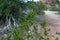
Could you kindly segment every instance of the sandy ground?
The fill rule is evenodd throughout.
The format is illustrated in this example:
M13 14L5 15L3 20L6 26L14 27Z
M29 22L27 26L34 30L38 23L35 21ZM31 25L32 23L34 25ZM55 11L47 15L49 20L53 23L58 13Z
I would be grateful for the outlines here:
M46 26L48 26L46 27L50 29L49 34L49 35L51 38L51 40L55 40L56 37L59 37L59 40L60 40L60 35L56 35L56 32L60 32L60 16L54 13L59 13L55 11L45 11L45 17L47 24Z

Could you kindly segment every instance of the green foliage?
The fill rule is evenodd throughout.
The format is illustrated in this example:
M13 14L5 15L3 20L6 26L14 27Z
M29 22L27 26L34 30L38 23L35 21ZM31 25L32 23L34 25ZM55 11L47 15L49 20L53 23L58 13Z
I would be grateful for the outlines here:
M41 13L39 14L45 13L43 11L45 8L45 4L41 2L36 2L38 3L33 2L29 2L28 4L27 2L28 8L30 11L29 11L25 14L24 15L21 13L23 17L23 19L20 18L21 16L18 18L18 22L19 26L17 27L14 26L10 33L8 34L11 34L7 36L6 40L11 40L11 36L12 38L12 40L27 40L25 39L30 40L34 40L37 36L39 40L43 40L43 38L41 34L39 37L37 26L37 24L35 24L34 19L35 15ZM5 13L5 16L7 13L8 16L13 15L16 13L17 15L17 13L20 9L21 7L22 10L25 9L24 4L23 2L19 2L18 0L12 0L8 1L13 3L8 4L8 5L6 9L3 8L3 11L1 11ZM43 23L42 21L40 25L43 27L41 28L45 28L46 22L44 19ZM31 33L29 29L32 25L33 27L33 31ZM46 29L44 29L44 34L47 35L47 33ZM46 39L49 40L49 38ZM5 1L4 0L4 2L5 2ZM27 6L26 5L26 7L27 7ZM8 10L8 11L7 12L7 10ZM21 12L22 12L22 11L21 10ZM35 38L34 39L34 37L35 37Z
M47 37L48 33L48 32L46 28L44 30L44 35L46 35Z
M13 37L14 40L23 40L24 36L23 33L19 33L23 30L20 31L18 28L14 28L12 31Z
M54 40L59 40L58 37Z
M50 29L47 30L50 31Z
M50 38L48 37L44 40L50 40Z
M40 11L42 11L46 9L46 5L42 2L37 2L37 6L38 6Z
M43 29L45 27L46 23L45 19L44 22L43 20L40 24L42 27Z
M44 14L44 12L42 12L46 9L46 5L45 4L41 2L37 2L35 9L34 13L35 12L38 14Z
M60 32L56 32L56 34L60 35Z
M9 37L8 35L6 39L7 40L11 40L11 36L12 38L12 40L27 40L25 39L30 40L34 40L34 36L36 38L37 36L39 40L42 40L43 38L43 36L38 34L38 31L37 26L34 21L35 20L33 20L35 15L33 11L28 11L30 12L26 12L28 13L24 15L24 20L20 19L21 18L18 19L19 27L14 27L10 33ZM33 25L33 32L29 32L29 28ZM44 23L43 23L44 25L46 24ZM46 32L46 31L45 30L45 32ZM33 33L35 34L32 34Z
M51 6L49 9L49 10L54 11L58 11L59 10L58 7L54 6Z
M42 10L40 13L36 13L39 15L44 15L45 14Z
M3 15L10 16L11 15L15 15L19 12L20 8L23 9L24 5L23 7L24 3L18 0L1 0L0 3L0 13Z
M11 35L13 35L13 39L16 40L24 40L26 35L27 34L28 34L29 27L32 25L33 25L34 13L31 11L28 12L28 13L24 15L24 20L20 19L21 18L18 19L19 25L18 29L17 27L14 27L12 31L11 30ZM27 36L30 37L30 34ZM7 38L8 39L11 37Z
M40 40L42 40L43 39L41 35Z
M11 35L9 34L6 39L6 40L10 40Z
M28 9L32 9L33 8L34 9L36 5L36 3L31 1L28 1L27 4Z
M33 20L35 16L34 12L30 10L30 12L29 10L25 16L24 16L26 20Z
M28 8L32 9L33 10L35 14L44 14L43 10L47 9L46 8L46 5L45 4L41 2L36 2L38 3L34 2L28 2L27 5L28 3Z
M21 28L14 27L12 31L11 31L9 36L7 36L6 40L24 40L24 35L22 30L19 29ZM11 37L12 37L12 38L11 39Z

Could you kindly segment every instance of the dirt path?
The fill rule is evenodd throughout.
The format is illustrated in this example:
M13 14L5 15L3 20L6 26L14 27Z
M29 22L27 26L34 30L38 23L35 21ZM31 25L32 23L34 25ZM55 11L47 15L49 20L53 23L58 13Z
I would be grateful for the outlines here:
M47 28L49 28L50 29L49 34L51 38L51 40L55 40L56 37L59 37L60 38L60 36L56 35L56 32L60 32L60 16L54 13L58 13L54 11L45 11L45 17L47 22L47 26L46 24ZM60 39L59 39L59 40L60 40Z

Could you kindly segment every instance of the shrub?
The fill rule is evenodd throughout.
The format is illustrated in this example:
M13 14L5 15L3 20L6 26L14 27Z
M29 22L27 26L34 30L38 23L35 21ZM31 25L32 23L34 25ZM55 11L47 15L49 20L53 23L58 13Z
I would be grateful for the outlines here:
M43 29L45 27L46 23L45 19L44 22L43 20L40 24L42 27Z
M54 6L52 6L48 8L50 9L48 10L54 11L58 11L58 7Z

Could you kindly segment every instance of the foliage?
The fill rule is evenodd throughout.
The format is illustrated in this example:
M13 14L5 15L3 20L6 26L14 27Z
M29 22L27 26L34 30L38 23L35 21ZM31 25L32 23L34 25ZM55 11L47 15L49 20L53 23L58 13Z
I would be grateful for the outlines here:
M11 35L13 35L13 40L24 40L26 35L27 35L28 31L30 26L34 24L33 23L34 15L33 17L34 13L31 11L28 12L28 13L23 16L25 17L24 20L19 19L21 18L17 19L20 21L18 21L19 23L19 27L18 28L16 27L15 26L11 32ZM8 38L7 38L7 39L11 40Z
M23 20L19 18L18 19L19 26L18 27L14 27L10 33L9 37L8 35L6 39L7 40L35 40L35 39L39 40L43 40L44 39L42 35L40 34L42 33L38 33L37 25L35 24L34 20L33 20L35 15L33 11L28 11L30 12L26 12L28 13L24 15L24 20ZM32 26L33 26L33 30L31 32L30 30L32 29L28 29ZM45 22L43 22L44 24L45 26ZM50 39L48 38L47 38L48 40ZM47 32L46 30L45 32ZM12 37L12 38L11 39L11 37ZM35 38L34 39L34 37L35 37Z
M58 36L55 40L59 40Z
M19 11L19 10L24 9L25 6L24 5L25 3L21 1L17 0L1 0L0 3L0 14L6 16L4 15L8 16L13 15L13 16L17 14Z
M58 7L54 6L51 6L49 9L49 10L54 11L58 11L59 10Z
M60 35L60 32L56 32L56 34Z
M44 30L44 35L46 35L47 37L48 33L48 32L46 28Z
M41 2L36 2L38 3L34 2L28 2L27 4L28 8L32 9L33 10L35 14L44 14L43 11L44 10L46 9L46 5L45 4Z
M30 12L29 10L25 16L24 16L26 20L33 20L33 19L35 16L34 12L30 10Z
M48 37L44 40L50 40L50 38Z
M22 34L24 33L19 33L23 31L17 28L15 26L9 36L7 36L6 40L23 40L24 35ZM11 37L12 37L12 38L11 39Z
M43 29L45 27L46 23L45 19L44 22L43 20L40 24L42 27Z
M3 15L9 16L13 15L11 16L17 15L18 12L20 14L18 20L18 25L20 25L15 27L15 25L7 37L6 40L33 40L37 39L42 40L43 38L43 36L38 34L41 34L39 33L38 33L37 24L35 24L34 19L36 14L40 14L44 13L43 10L45 10L46 6L44 3L40 2L34 3L36 2L30 2L26 3L22 2L25 0L19 0L21 1L17 0L3 0L5 1L1 0L1 1L0 5L1 3L0 8L0 13ZM44 29L46 22L46 21L44 21L40 24ZM23 9L24 11L27 7L29 10L26 14L24 13L23 15ZM31 31L30 31L29 27L30 29L31 26L33 26L33 30ZM45 34L46 36L47 34L46 28L44 32ZM27 5L27 6L24 5L28 4ZM50 39L48 38L47 38L48 40ZM22 15L21 16L21 14L22 14ZM34 39L34 37L35 37L35 38Z

